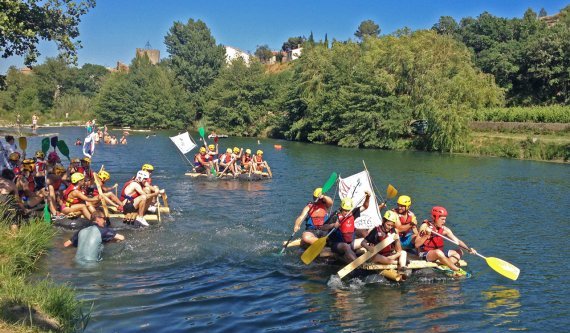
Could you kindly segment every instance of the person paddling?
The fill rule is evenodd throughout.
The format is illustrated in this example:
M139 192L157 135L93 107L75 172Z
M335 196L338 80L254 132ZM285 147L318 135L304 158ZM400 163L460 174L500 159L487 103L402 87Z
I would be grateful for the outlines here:
M305 221L305 230L301 237L302 243L308 245L312 244L320 238L327 235L327 231L323 230L324 221L329 217L328 211L333 204L333 200L328 196L324 195L322 192L322 188L316 188L313 193L313 200L306 205L295 221L293 232L295 233L300 229L302 221Z
M415 244L419 251L420 258L430 262L438 261L447 266L454 272L454 276L463 276L468 274L457 265L464 252L459 248L452 250L444 251L444 238L431 232L434 231L451 239L456 242L461 246L468 249L470 253L475 254L477 253L475 249L469 247L454 235L450 228L445 226L448 213L444 207L438 206L434 206L431 211L432 221L425 220L420 229L419 235L415 238Z
M332 251L343 256L346 261L349 262L354 261L356 258L355 250L360 247L360 241L355 239L355 220L360 216L361 212L367 209L369 205L369 200L371 195L369 192L365 192L365 199L362 206L354 207L352 198L348 197L342 199L340 210L330 217L325 223L322 229L327 230L338 228L330 236L327 241Z
M372 251L375 245L387 238L397 235L395 226L399 218L398 214L395 212L390 210L385 213L382 220L383 220L382 224L371 230L361 245L369 251ZM402 249L400 238L396 236L397 238L394 242L383 249L377 254L371 258L371 262L382 264L398 264L398 270L401 272L405 272L406 268L407 252Z

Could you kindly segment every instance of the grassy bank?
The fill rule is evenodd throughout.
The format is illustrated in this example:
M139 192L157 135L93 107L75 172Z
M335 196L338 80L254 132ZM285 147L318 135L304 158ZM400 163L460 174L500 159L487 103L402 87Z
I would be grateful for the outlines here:
M52 241L55 232L50 225L37 220L21 220L16 217L15 211L11 209L13 205L5 200L0 200L0 332L11 332L46 331L67 332L74 331L82 326L80 303L76 298L74 291L67 285L59 285L48 279L43 279L38 282L31 281L30 276L41 256L45 254ZM20 224L19 230L14 230L10 227L16 222Z

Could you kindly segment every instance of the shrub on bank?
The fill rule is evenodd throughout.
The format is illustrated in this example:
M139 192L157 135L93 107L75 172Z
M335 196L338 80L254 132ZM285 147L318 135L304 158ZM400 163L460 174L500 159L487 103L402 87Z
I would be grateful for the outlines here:
M570 123L570 106L554 105L550 106L512 107L507 107L499 108L499 107L479 109L474 113L473 120L478 121L514 122L526 122L549 123Z
M75 292L67 285L59 285L48 279L43 279L39 281L32 281L29 276L35 270L35 265L42 255L46 253L50 245L55 232L51 226L36 219L21 219L17 217L13 203L10 199L2 198L0 202L0 321L7 323L18 324L35 327L41 330L74 331L78 327L84 326L85 319L80 312L80 302L76 299ZM10 229L14 223L19 224L19 230ZM9 324L0 324L1 327Z
M561 161L566 162L570 161L570 144L545 143L539 139L529 138L523 141L507 138L500 138L478 137L473 139L462 153L466 153L474 155L480 155L513 158L534 160L557 161Z

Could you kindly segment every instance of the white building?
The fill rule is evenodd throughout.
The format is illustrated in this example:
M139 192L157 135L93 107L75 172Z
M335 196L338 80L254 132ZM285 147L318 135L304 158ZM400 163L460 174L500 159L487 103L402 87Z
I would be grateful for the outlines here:
M229 46L225 46L226 54L226 61L228 64L235 59L239 57L243 59L246 64L249 64L251 55L239 49Z
M301 56L303 47L301 47L291 50L291 53L290 60L295 60L299 58Z

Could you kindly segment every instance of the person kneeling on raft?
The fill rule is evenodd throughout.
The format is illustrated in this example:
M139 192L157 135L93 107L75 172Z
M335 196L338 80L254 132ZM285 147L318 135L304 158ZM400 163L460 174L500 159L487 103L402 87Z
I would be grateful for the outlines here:
M380 250L379 253L372 257L371 262L381 264L398 264L399 272L405 272L406 268L407 252L402 249L400 238L398 237L395 225L399 218L398 214L396 212L389 210L384 215L382 224L371 230L362 243L362 246L368 251L372 251L375 245L381 242L388 237L395 237L395 241L391 244Z
M100 261L103 248L103 243L114 241L122 241L126 238L107 226L107 223L103 212L98 209L92 215L94 222L92 225L75 232L71 238L63 243L64 247L68 247L72 246L77 247L77 252L75 258L78 261Z

